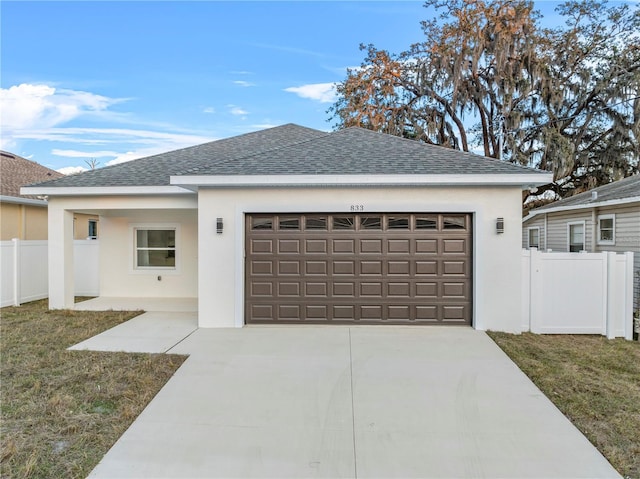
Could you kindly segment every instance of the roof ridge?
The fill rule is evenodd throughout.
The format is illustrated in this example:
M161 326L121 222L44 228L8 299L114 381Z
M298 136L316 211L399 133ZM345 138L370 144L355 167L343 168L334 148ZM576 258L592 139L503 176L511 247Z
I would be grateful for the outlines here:
M322 139L336 132L324 132L310 128L301 126L293 123L289 123L281 126L288 126L290 125L320 132L325 134L321 136L284 144L276 147L263 150L243 156L237 156L223 160L219 164L220 166L228 164L232 162L238 161L246 159L267 153L277 151L286 148L296 146L321 139ZM186 172L181 172L176 174L176 176L186 176ZM192 171L198 171L199 168L193 168L190 170L186 170L187 172ZM252 133L263 132L268 130L260 130ZM236 136L231 138L237 138Z
M522 165L508 161L482 155L445 146L424 142L419 140L415 140L395 135L377 131L358 126L351 126L340 130L336 130L335 133L342 132L340 131L355 130L369 132L374 134L387 135L391 136L409 143L423 147L453 151L474 160L488 160L493 162L509 164L516 167L529 171L539 172L539 170L533 167Z

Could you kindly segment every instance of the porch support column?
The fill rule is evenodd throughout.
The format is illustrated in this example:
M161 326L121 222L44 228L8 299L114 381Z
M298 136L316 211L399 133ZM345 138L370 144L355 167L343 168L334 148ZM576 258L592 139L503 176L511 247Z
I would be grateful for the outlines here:
M56 200L51 199L48 206L48 267L49 289L49 309L72 309L74 304L74 270L73 247L73 212L56 206Z

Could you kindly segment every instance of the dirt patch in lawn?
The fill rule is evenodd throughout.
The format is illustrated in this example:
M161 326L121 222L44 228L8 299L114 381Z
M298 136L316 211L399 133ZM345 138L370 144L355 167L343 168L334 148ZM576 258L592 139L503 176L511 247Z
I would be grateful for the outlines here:
M0 335L1 425L0 476L4 478L84 478L185 360L185 356L75 351L65 349L135 316L141 312L94 312L61 310L49 311L45 300L1 309Z
M611 340L598 336L570 335L537 335L529 333L518 335L490 332L490 336L531 379L540 389L602 453L623 476L631 478L640 478L640 343L627 341L621 339Z

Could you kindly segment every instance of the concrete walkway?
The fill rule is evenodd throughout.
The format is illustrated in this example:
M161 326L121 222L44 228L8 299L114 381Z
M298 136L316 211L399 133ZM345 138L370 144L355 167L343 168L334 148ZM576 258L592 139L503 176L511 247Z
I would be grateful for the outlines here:
M198 329L168 352L191 356L90 474L91 478L433 478L606 478L620 477L596 450L483 332L465 328L276 326L235 329Z
M115 351L154 353L165 353L184 339L198 328L197 309L197 298L168 298L108 297L101 296L75 304L74 309L82 311L146 311L146 312L67 349L72 350Z

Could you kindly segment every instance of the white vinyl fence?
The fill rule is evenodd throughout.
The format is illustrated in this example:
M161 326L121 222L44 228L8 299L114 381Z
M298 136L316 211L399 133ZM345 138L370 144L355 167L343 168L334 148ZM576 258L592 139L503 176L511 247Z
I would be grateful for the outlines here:
M611 252L591 253L576 253L542 252L533 249L523 251L522 259L523 331L554 334L601 334L609 338L622 337L632 340L633 334L633 253L616 254Z
M10 241L0 241L0 306L18 305L22 303L48 297L48 241L21 240L15 239ZM85 296L99 296L99 244L97 240L75 240L74 246L75 294Z

